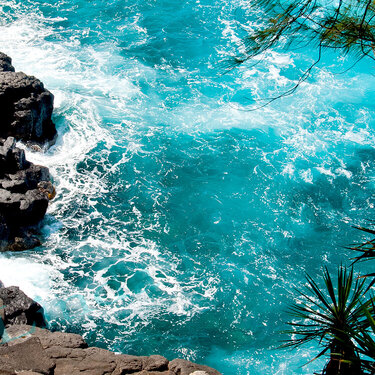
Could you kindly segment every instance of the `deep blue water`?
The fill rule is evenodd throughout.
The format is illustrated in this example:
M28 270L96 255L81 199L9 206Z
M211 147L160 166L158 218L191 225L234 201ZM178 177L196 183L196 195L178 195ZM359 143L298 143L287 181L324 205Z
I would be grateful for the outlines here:
M233 0L172 1L80 0L0 0L0 50L12 56L16 69L39 77L55 95L55 115L59 136L58 143L43 155L27 150L28 159L50 167L58 193L43 224L44 246L30 252L0 255L0 277L6 285L17 284L44 306L52 328L82 333L90 344L125 353L143 355L158 353L171 359L178 356L212 366L226 375L269 374L310 374L321 369L322 361L300 367L318 353L313 345L294 351L277 350L287 318L286 309L295 296L294 288L303 286L305 272L317 278L323 265L334 271L340 262L349 263L349 254L341 247L362 238L351 226L373 218L375 163L373 63L366 61L344 74L337 74L353 64L351 59L329 55L295 94L255 112L247 111L254 99L263 98L290 87L315 54L313 49L292 53L272 50L261 63L226 72L223 60L239 49L244 27L251 27L261 19L261 10L251 9L247 1Z

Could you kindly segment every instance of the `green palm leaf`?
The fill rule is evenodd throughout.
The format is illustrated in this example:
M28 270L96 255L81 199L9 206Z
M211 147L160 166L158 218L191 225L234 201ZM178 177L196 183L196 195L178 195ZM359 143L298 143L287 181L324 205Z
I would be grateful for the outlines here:
M365 279L354 278L353 269L348 270L341 266L338 271L336 286L326 268L323 273L324 286L320 287L310 276L306 275L307 283L304 291L298 291L301 302L292 304L288 311L292 319L288 324L292 328L284 332L292 337L283 341L282 347L296 347L315 340L324 348L314 359L318 358L330 351L330 360L326 368L326 374L334 373L332 369L337 367L349 369L355 372L341 372L351 374L362 374L359 357L355 339L359 333L366 330L370 323L364 314L362 309L371 307L371 301L364 301Z
M358 351L363 357L361 362L364 369L370 374L375 374L375 323L374 312L375 310L374 297L371 297L371 306L362 306L362 310L365 317L368 323L368 329L361 327L358 332L352 332L358 345Z

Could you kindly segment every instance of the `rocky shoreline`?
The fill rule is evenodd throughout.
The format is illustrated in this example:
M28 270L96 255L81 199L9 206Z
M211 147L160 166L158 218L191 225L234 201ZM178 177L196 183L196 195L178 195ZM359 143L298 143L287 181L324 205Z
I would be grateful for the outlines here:
M16 141L22 141L40 150L42 145L49 145L54 142L57 132L51 118L53 107L53 96L37 78L16 71L12 65L11 58L0 52L0 111L1 115L0 124L0 251L10 250L17 251L29 249L41 245L38 236L38 225L45 215L49 200L53 198L55 194L48 168L32 164L26 160L24 151L16 146Z
M160 355L142 356L137 356L118 354L102 349L94 347L89 347L83 338L76 334L57 332L52 332L47 329L42 307L26 295L17 287L0 287L0 316L3 323L0 327L0 335L2 339L0 347L0 375L14 375L18 374L31 375L122 375L132 374L137 375L221 375L218 371L206 366L200 365L181 359L168 360Z
M0 247L0 251L20 251L33 248L40 245L39 226L47 210L49 200L54 198L55 192L48 168L32 164L26 160L24 151L16 146L16 141L21 141L34 148L41 151L43 146L48 146L54 143L57 133L51 118L53 107L53 96L37 78L15 71L10 57L0 52ZM221 375L217 370L181 359L168 360L160 355L144 356L133 356L115 353L95 347L89 347L82 337L76 334L48 331L42 307L15 286L6 287L0 282L0 375L13 375L17 374L32 375L76 375L80 374L93 375Z

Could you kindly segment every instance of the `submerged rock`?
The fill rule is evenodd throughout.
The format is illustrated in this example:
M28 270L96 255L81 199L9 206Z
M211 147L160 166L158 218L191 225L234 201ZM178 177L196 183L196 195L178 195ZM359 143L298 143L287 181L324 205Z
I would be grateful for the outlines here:
M10 250L17 251L29 249L40 245L39 238L35 235L37 231L35 226L42 220L46 212L49 200L54 197L54 190L48 168L32 164L26 160L24 151L18 148L13 137L9 137L6 139L0 139L0 250Z
M19 140L29 143L43 144L47 142L50 144L53 143L57 133L55 126L51 119L53 108L53 103L54 97L49 91L45 89L43 83L33 76L29 76L22 72L16 72L11 63L11 58L0 52L0 111L1 115L0 124L0 137L5 137L12 136Z

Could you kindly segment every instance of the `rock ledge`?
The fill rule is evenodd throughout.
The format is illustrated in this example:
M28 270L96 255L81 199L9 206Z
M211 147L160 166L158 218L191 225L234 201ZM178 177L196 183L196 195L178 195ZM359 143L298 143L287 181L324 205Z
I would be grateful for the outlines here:
M52 375L124 375L128 374L139 375L221 375L218 371L206 366L200 365L181 359L168 360L160 355L142 356L135 356L118 354L102 349L88 346L81 336L74 334L47 331L48 330L26 325L14 325L7 329L8 342L0 346L0 362L1 374L13 375L29 371L37 374Z
M46 329L38 328L46 326L42 307L23 293L18 287L11 287L5 288L0 281L0 323L2 322L0 333L0 375L14 375L18 374L33 375L123 375L131 374L136 375L221 375L218 371L206 366L200 365L181 359L176 359L169 361L161 355L139 356L116 354L107 350L94 347L89 347L83 338L76 334L57 332L52 332Z

